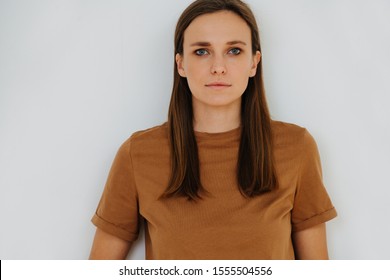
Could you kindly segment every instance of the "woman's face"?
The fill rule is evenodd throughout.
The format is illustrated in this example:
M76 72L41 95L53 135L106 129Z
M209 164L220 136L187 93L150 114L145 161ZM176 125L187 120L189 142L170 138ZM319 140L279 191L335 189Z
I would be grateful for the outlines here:
M193 97L193 106L211 107L232 106L240 106L241 102L241 97L247 87L249 78L256 74L256 68L261 56L260 51L253 55L252 50L251 31L248 25L241 17L230 11L223 11L214 13L202 15L193 20L184 33L183 54L177 54L176 59L179 75L186 78Z

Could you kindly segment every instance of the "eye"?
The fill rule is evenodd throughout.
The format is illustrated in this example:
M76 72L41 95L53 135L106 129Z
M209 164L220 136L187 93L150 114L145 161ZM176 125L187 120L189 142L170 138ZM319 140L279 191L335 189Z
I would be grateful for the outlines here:
M229 54L238 55L241 53L241 49L239 48L232 48L234 49L229 50L228 54L229 52Z
M208 54L208 51L205 49L198 49L197 51L196 49L194 53L199 56L203 56Z

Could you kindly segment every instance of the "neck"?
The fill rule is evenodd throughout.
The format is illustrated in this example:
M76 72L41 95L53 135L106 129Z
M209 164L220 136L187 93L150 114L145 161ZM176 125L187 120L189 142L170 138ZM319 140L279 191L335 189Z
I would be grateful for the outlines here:
M228 106L203 106L197 103L198 102L193 102L194 126L194 130L199 132L216 133L224 132L235 129L240 126L241 122L241 102L237 102Z

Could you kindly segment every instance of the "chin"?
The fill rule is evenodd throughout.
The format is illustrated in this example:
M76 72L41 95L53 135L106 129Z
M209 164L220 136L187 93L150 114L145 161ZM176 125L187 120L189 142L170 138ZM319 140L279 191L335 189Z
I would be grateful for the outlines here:
M215 100L216 99L212 100L208 100L203 102L201 101L202 104L207 106L214 107L228 107L236 105L240 105L241 101L241 99L235 100L219 100L221 99Z
M237 96L233 96L231 93L227 93L217 92L218 93L195 95L193 95L193 105L197 104L200 106L221 107L239 106L241 105L241 95Z

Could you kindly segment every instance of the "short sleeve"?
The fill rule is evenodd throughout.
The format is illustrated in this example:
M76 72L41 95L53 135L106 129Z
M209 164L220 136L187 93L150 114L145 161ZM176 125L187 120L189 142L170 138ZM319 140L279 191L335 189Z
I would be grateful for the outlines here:
M132 242L137 239L139 230L139 221L138 198L135 183L130 151L131 141L131 137L120 147L116 155L110 170L104 190L96 211L92 219L92 223L99 228L122 239Z
M336 211L323 184L320 158L316 143L313 138L307 130L305 129L302 144L301 157L295 197L292 213L292 231L300 231L325 222L332 219L337 216Z

